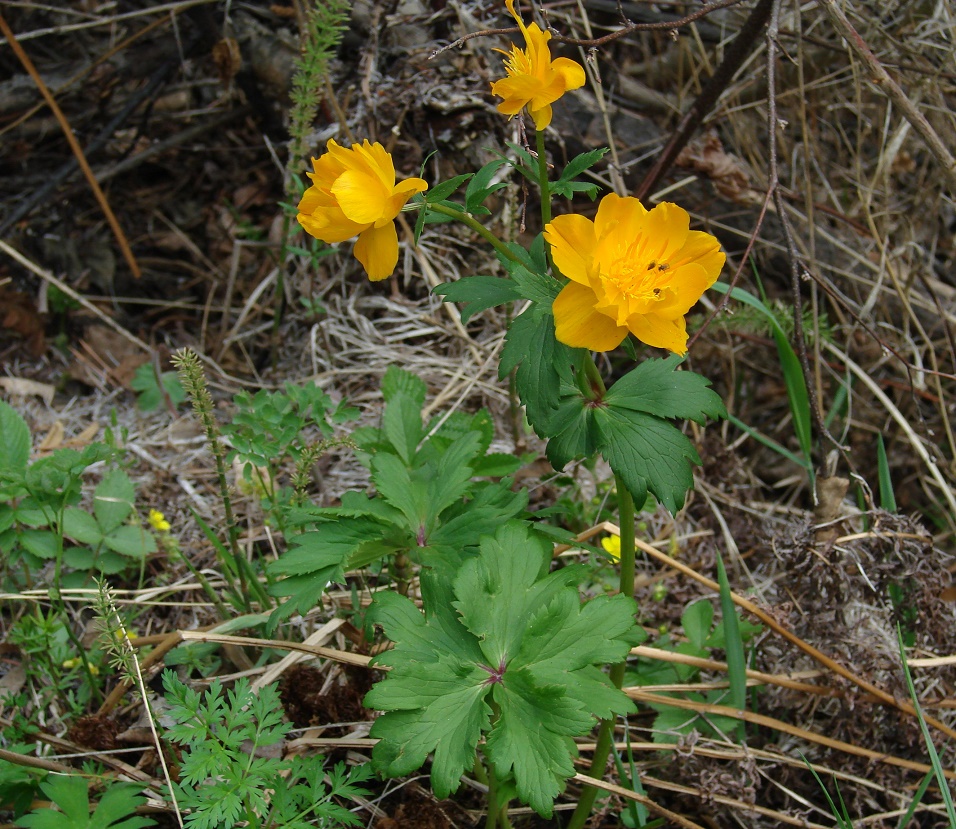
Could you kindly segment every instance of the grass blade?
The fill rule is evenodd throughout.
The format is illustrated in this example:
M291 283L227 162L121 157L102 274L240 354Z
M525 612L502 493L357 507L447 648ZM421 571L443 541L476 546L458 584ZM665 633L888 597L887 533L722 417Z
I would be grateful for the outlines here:
M923 737L944 803L951 829L956 828L956 811L949 785L923 714L907 662L901 627L897 625L898 646L908 690L916 712Z
M746 710L747 690L746 664L743 643L740 632L736 610L722 558L718 552L717 557L718 580L725 638L725 651L728 669L728 677L730 689L730 705L739 710ZM738 738L742 744L745 738L744 721L739 721L737 725Z
M878 474L880 498L881 507L886 511L895 513L897 510L897 505L888 463L885 445L882 435L878 435L877 450Z

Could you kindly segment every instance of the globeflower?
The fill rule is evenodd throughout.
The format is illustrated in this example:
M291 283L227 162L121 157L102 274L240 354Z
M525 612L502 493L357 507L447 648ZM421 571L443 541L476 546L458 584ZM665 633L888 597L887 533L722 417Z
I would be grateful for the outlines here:
M602 352L616 348L630 332L646 344L685 354L687 338L684 316L716 280L726 259L715 237L705 232L689 230L689 213L672 203L661 203L648 212L637 199L609 194L602 199L594 220L575 214L561 215L546 226L545 233L556 267L571 281L561 290L553 305L557 339L566 345Z
M391 275L398 261L398 240L394 220L410 197L427 189L427 183L421 178L409 178L397 184L392 158L380 143L366 140L349 148L340 147L334 140L328 140L326 155L313 160L314 172L307 174L313 183L304 193L298 205L297 220L307 233L330 245L358 236L353 252L372 281L380 281Z
M510 54L502 50L497 50L506 56L505 61L506 77L493 83L491 87L491 93L504 99L497 107L498 111L509 116L515 116L526 106L538 131L545 129L552 120L552 104L568 91L583 86L585 79L584 69L576 62L567 58L551 59L548 43L552 35L548 32L542 31L535 22L526 27L514 7L514 0L506 0L506 6L517 22L526 42L527 48L523 50L514 45Z

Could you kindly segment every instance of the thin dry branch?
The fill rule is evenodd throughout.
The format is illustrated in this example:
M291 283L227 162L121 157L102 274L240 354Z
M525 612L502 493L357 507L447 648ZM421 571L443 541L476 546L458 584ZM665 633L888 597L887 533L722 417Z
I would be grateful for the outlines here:
M928 149L940 165L951 187L956 191L956 160L927 120L911 101L877 58L834 0L821 0L821 6L834 27L847 42L858 58L864 63L871 74L870 83L894 103L924 141Z
M140 268L130 247L125 234L93 172L80 146L66 117L29 57L18 42L2 14L0 12L0 28L18 59L35 83L57 120L72 151L112 230L123 255L134 277L138 279L141 275Z

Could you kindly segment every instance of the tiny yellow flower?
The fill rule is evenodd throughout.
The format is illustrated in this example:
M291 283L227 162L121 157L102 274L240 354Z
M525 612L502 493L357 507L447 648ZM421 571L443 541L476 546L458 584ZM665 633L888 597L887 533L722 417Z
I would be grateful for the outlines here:
M427 190L427 182L420 178L410 178L396 184L396 176L392 158L380 143L371 143L367 140L350 148L341 147L333 140L328 140L326 155L312 159L314 172L307 174L313 183L305 192L298 205L297 220L307 233L330 245L357 236L354 252L371 281L380 281L391 275L398 261L398 239L394 220L408 200L414 195Z
M166 519L164 514L160 511L155 509L150 509L148 516L148 522L157 532L169 532L171 528L170 524Z
M615 561L620 560L621 552L621 544L620 537L616 535L611 535L602 539L601 544L602 547Z
M514 0L506 0L506 6L516 21L525 39L527 48L523 50L514 45L510 54L501 50L497 50L506 56L505 63L506 77L493 83L491 88L492 94L505 99L496 107L500 113L513 117L526 106L538 131L543 130L550 124L552 117L552 104L568 91L581 87L585 81L585 72L579 63L567 58L551 59L548 43L551 37L550 32L542 31L535 22L526 27L514 7Z
M687 341L684 316L717 279L725 260L718 241L709 233L689 230L689 213L672 203L661 203L648 212L638 199L610 194L603 198L593 221L577 213L559 216L546 226L545 233L556 267L571 280L562 290L553 304L557 339L567 345L603 352L616 348L630 332L646 344L684 355Z
M80 666L82 663L80 658L71 658L66 660L62 663L61 667L67 670L70 670ZM92 676L99 676L100 672L98 666L90 662L86 662Z

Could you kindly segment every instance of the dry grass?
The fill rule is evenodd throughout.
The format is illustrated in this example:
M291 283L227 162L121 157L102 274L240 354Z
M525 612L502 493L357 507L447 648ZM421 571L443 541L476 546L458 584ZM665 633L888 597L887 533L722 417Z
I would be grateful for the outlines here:
M754 709L744 714L687 700L688 717L741 716L750 724L747 746L693 734L652 735L647 713L628 723L630 742L651 806L691 825L832 826L825 800L800 759L801 751L827 781L834 775L859 826L896 826L926 768L926 757L899 668L890 584L908 584L907 602L915 609L913 667L921 705L932 719L944 766L953 769L956 667L931 658L956 655L956 617L950 584L956 526L956 437L951 417L956 371L955 190L947 156L956 146L956 8L950 0L774 2L775 40L760 37L677 163L649 198L677 200L722 240L737 285L793 306L794 286L807 314L806 365L810 385L833 440L817 437L815 463L825 476L849 478L851 489L824 521L803 471L726 423L693 432L705 460L696 493L680 516L650 515L644 569L637 582L646 625L676 630L687 602L717 595L710 579L717 550L727 559L739 605L765 625L753 648ZM184 140L179 134L238 110L282 68L268 65L221 83L197 29L225 22L222 4L133 4L129 13L53 10L25 1L3 13L43 74L61 46L69 73L88 72L68 89L49 83L76 130L96 132L85 111L108 86L63 39L82 36L91 55L135 35L166 57L191 48L187 72L159 96L144 135L116 134L92 161L139 257L143 279L124 280L121 266L99 270L85 255L92 240L110 238L88 190L78 185L5 231L0 287L37 293L59 279L122 333L128 348L92 344L93 315L73 314L67 350L31 355L12 334L0 342L6 375L53 383L85 362L84 383L63 387L50 406L31 398L11 398L40 437L60 422L67 437L117 415L145 505L161 505L196 562L216 584L214 559L187 507L213 520L219 516L211 458L186 418L137 413L123 384L123 361L139 349L197 347L223 400L238 389L312 380L377 422L379 378L392 363L419 374L429 385L428 414L488 407L499 423L500 451L540 447L533 435L514 433L507 387L496 378L505 319L491 311L463 326L457 312L428 293L440 281L497 270L486 251L466 234L442 225L427 227L417 248L408 243L389 286L366 284L348 255L284 262L289 303L281 325L275 367L269 365L281 186L281 105ZM497 6L451 0L402 14L379 2L357 4L348 53L335 68L328 108L315 145L333 134L386 141L409 176L434 148L425 175L443 177L474 169L516 132L497 117L484 90L499 66L495 37L474 39L429 61L430 52L458 36L502 24ZM603 186L634 193L684 111L698 98L755 3L742 1L683 28L677 38L662 30L638 31L600 47L588 86L556 114L556 161L599 143L613 146L612 164L597 173ZM742 310L704 306L691 361L712 380L738 419L798 452L772 340ZM144 644L173 643L215 618L189 573L163 567L166 584L117 591L117 602L135 610ZM11 211L41 185L31 171L63 162L70 150L45 132L43 110L3 111L0 201ZM547 19L568 38L598 38L621 27L614 2L553 3ZM280 42L295 20L237 6L231 23L243 49ZM315 497L325 504L366 483L363 469L344 453L326 461ZM303 645L311 620L271 646L355 662L342 628ZM492 224L506 236L523 215L532 234L537 210L515 189L497 202ZM885 439L900 515L879 512L875 436ZM240 506L248 550L280 545L254 502ZM364 736L304 735L302 746L368 752ZM717 657L700 666L700 679L671 693L720 689L726 667ZM41 590L4 595L4 625L49 595ZM686 3L624 4L632 20L690 8ZM78 266L56 258L41 240L52 233L81 253ZM74 751L50 712L40 712L55 753ZM947 825L936 805L917 812L919 826ZM350 598L343 592L313 615L323 623ZM66 592L78 623L88 597ZM304 295L326 310L313 318L297 304ZM135 161L146 145L165 141L164 151ZM231 655L263 642L228 640ZM631 688L633 698L652 702L655 689ZM559 495L547 477L535 497ZM774 56L775 89L768 89L768 55ZM20 71L2 46L3 69ZM667 586L664 600L651 599L655 585Z

